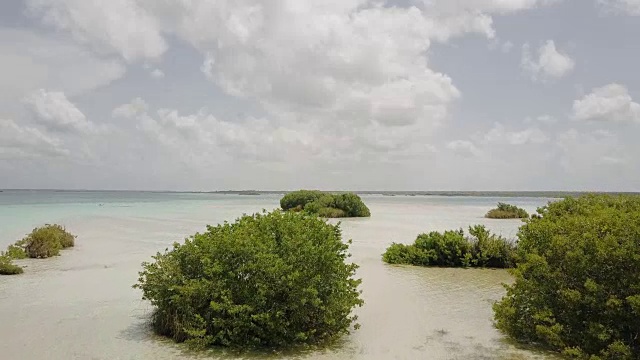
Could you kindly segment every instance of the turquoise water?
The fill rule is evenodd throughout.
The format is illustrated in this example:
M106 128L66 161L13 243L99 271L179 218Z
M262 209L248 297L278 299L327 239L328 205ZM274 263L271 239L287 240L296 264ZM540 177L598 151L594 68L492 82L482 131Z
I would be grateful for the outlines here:
M76 247L53 259L20 261L25 266L25 275L0 278L0 358L4 360L23 359L170 359L195 357L181 347L153 336L145 324L151 308L131 286L136 281L141 262L147 260L156 252L211 224L233 219L243 214L277 208L280 195L245 196L212 194L121 192L4 191L0 194L0 246L4 247L20 238L34 227L47 222L61 223L78 236ZM430 269L385 265L379 256L391 242L411 243L420 232L458 228L480 223L507 237L514 238L520 222L516 220L491 220L483 218L484 213L499 201L514 203L532 212L548 200L537 198L514 198L363 195L373 215L370 219L348 219L342 221L344 237L353 239L352 259L361 266L357 275L363 279L362 287L365 306L357 311L362 327L329 349L269 355L268 358L375 359L521 359L548 358L548 355L516 348L495 331L491 323L491 303L504 295L501 283L511 281L506 271L491 270ZM207 358L238 358L217 350L202 355ZM244 358L264 358L266 354L243 354Z

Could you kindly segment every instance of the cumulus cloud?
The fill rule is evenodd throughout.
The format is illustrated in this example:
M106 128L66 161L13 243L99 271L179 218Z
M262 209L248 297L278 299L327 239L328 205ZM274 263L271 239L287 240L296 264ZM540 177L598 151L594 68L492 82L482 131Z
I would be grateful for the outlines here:
M162 36L157 19L151 15L134 0L89 1L81 0L27 0L28 11L35 17L41 18L44 23L60 30L69 31L78 41L94 46L98 50L108 53L119 53L126 61L133 61L139 59L156 59L162 55L167 48L166 42Z
M619 84L613 83L605 86L593 89L591 93L573 102L573 116L574 120L589 121L633 122L640 122L640 104L634 102L626 87Z
M379 161L397 161L436 151L432 145L422 142L416 142L410 133L412 128L388 128L376 124L364 129L358 128L350 129L339 124L331 126L314 122L279 122L263 118L247 117L233 121L222 119L204 110L190 114L183 114L174 109L163 108L153 111L143 99L137 98L130 103L121 105L112 111L112 116L133 120L137 128L147 139L160 145L165 150L173 155L181 154L197 163L213 163L225 160L239 159L244 161L274 164L286 162L292 165L310 161L327 164L339 161L358 161L372 159Z
M558 50L553 40L549 40L539 48L537 52L537 57L532 56L529 44L524 44L522 50L522 57L521 64L522 68L530 74L533 80L555 79L563 77L570 73L575 68L575 61L569 55Z
M611 12L621 14L626 14L634 16L640 16L640 0L597 0L602 7L605 12Z
M99 45L107 51L116 52L129 61L158 58L166 49L165 34L171 34L188 42L206 55L202 68L205 75L231 95L259 100L267 112L278 119L335 122L347 121L357 124L372 122L389 126L406 126L420 122L436 126L447 118L449 105L461 95L449 77L430 68L426 58L432 41L447 41L451 38L469 33L479 33L493 38L492 15L509 13L548 4L549 0L529 0L507 1L498 0L434 1L411 1L412 6L384 6L375 1L355 0L304 2L289 0L276 1L267 5L258 1L217 1L161 2L149 0L121 0L97 3L78 0L28 0L30 12L49 25L72 33L77 39ZM135 25L136 31L132 33L129 28ZM420 126L426 131L431 126Z
M36 128L21 126L14 121L9 119L0 119L0 158L6 159L10 158L57 157L69 155L69 151L63 145L61 140L44 133Z
M328 141L336 143L340 140L313 133L320 129L305 129L304 126L290 127L277 126L263 118L249 118L234 122L222 120L204 110L193 114L181 114L177 110L163 108L151 113L146 101L136 97L131 103L121 105L112 111L113 117L121 117L136 121L135 125L149 140L159 143L169 152L182 158L191 160L195 163L213 163L228 159L242 159L250 161L278 162L301 156L319 155L323 150L318 144L328 145Z
M58 131L63 131L70 130L85 133L95 131L98 129L95 124L87 120L86 116L72 103L69 101L63 92L52 91L48 91L44 89L40 89L23 99L35 116L37 120L47 128Z
M40 88L54 88L62 91L69 96L79 95L106 85L123 76L127 69L117 60L100 58L74 44L52 37L48 37L26 30L14 30L0 29L0 78L4 79L0 90L0 113L18 105L21 99Z

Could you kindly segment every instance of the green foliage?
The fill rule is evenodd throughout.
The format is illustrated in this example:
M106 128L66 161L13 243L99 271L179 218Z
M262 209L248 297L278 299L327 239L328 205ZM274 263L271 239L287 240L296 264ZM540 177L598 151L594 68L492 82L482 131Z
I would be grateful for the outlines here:
M15 245L23 248L27 256L31 258L46 258L59 255L60 250L66 248L74 246L75 236L67 232L62 226L46 224L45 226L36 228L20 242Z
M301 190L285 194L280 201L281 208L284 210L296 209L302 210L307 203L313 202L319 199L324 193L320 191L312 190Z
M25 252L23 241L20 241L15 244L9 245L4 255L10 259L24 259L28 257L26 251Z
M537 344L575 358L593 360L640 359L640 197L631 196L590 195L547 204L522 226L519 232L518 263L514 272L515 282L507 288L507 295L494 306L496 326L500 330L519 341Z
M280 202L282 210L303 211L327 218L352 217L370 217L370 211L357 194L352 193L334 194L324 193L320 191L312 190L300 190L286 194Z
M231 223L207 227L207 232L195 234L182 244L175 243L172 250L156 254L153 262L143 263L143 270L135 287L142 290L144 299L148 299L156 309L152 321L155 332L198 347L217 345L245 348L278 348L301 344L317 344L348 332L356 317L351 314L352 308L363 305L358 288L361 281L353 278L357 265L347 263L349 245L342 243L340 225L331 225L316 217L303 213L274 211L276 212L244 216Z
M23 273L23 269L19 266L15 265L11 262L11 258L5 255L0 255L0 275L12 275L21 274Z
M487 212L485 216L486 218L499 219L524 219L529 217L527 211L514 205L499 202L497 207Z
M479 267L506 268L514 265L515 245L500 236L492 234L482 225L477 225L469 228L469 232L472 237L465 237L463 230L439 232L431 232L427 234L419 234L413 245L408 245L393 243L383 255L383 261L392 264L404 264L420 266L465 267Z

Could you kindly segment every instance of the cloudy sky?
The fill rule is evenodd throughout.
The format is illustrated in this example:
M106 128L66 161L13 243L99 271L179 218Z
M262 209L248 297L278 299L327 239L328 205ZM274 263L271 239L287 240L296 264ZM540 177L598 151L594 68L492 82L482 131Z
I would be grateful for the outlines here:
M640 191L640 41L640 0L259 0L25 0L0 2L0 188L125 189L174 190L271 189L302 188L384 190L593 190Z

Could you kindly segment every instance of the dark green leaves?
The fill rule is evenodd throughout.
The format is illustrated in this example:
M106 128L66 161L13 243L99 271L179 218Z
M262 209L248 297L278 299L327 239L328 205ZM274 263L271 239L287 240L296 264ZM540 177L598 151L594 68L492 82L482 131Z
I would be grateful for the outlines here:
M361 281L353 278L357 265L346 263L348 246L342 242L338 226L330 225L316 217L294 212L274 212L242 217L232 224L226 223L215 227L209 226L207 232L195 235L166 253L157 255L154 262L144 264L137 287L142 289L144 297L157 307L153 320L155 331L181 342L186 341L197 346L221 345L246 348L261 347L285 347L297 344L316 344L348 332L355 318L351 313L353 308L363 304L357 288Z
M494 306L496 325L502 331L520 341L536 343L580 359L636 359L640 357L640 263L640 197L627 196L590 195L552 203L538 210L538 215L528 219L519 232L519 261L514 272L516 283L507 287L507 295Z
M529 215L525 210L514 205L499 202L497 207L487 212L485 217L495 219L524 219L529 217Z
M470 238L466 238L462 229L456 231L432 232L425 234L419 234L413 245L392 244L383 255L383 260L388 263L395 264L404 264L420 266L465 267L482 267L503 268L510 267L514 264L515 246L505 239L490 233L483 225L477 225L469 228Z
M300 190L286 194L280 201L282 210L303 211L318 215L318 216L328 218L353 217L370 217L370 212L359 196L353 193L331 194L313 190Z

